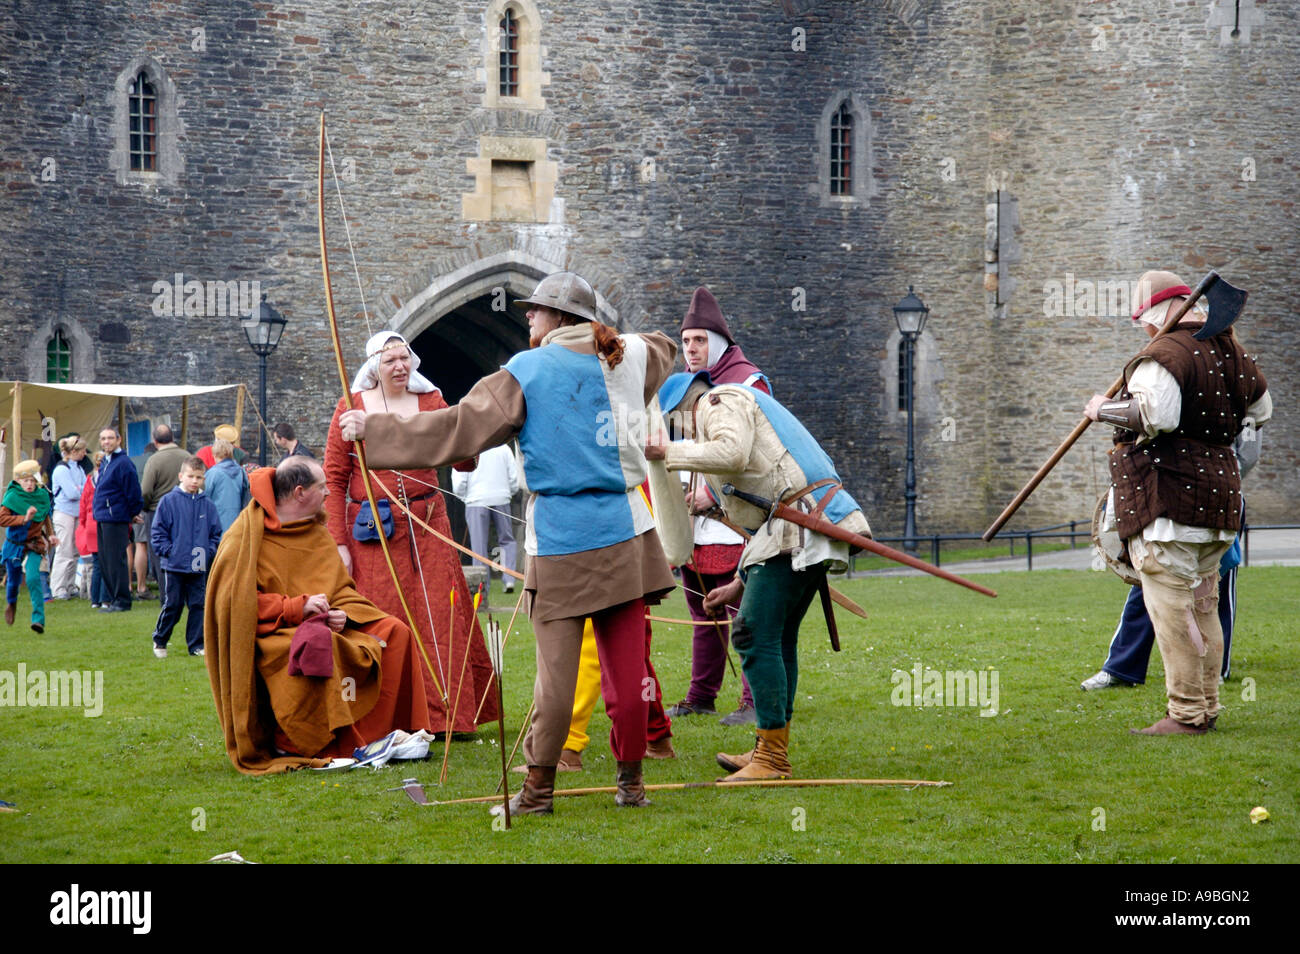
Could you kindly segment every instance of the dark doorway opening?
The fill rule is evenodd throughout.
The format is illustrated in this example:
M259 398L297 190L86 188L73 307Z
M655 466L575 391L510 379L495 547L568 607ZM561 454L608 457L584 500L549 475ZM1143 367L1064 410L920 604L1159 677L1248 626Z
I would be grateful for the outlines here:
M514 307L516 297L503 288L468 302L443 316L417 336L410 344L421 360L420 372L438 387L449 405L457 403L481 377L496 371L516 353L528 347L527 321L521 309ZM448 492L445 496L453 538L468 547L468 536L463 503ZM452 472L450 466L439 469L439 483L448 491L452 490ZM522 545L522 528L517 524L518 538ZM469 558L462 555L462 563L469 564Z

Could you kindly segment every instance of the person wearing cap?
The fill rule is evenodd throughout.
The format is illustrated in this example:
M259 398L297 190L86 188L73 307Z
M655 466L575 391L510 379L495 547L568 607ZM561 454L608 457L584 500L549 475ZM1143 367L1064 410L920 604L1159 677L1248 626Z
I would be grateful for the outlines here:
M239 430L231 424L223 424L214 428L214 440L218 439L228 441L234 448L233 458L238 465L242 466L247 458L247 453L239 445ZM216 463L211 444L199 448L196 452L196 456L200 457L209 471Z
M703 513L717 506L704 483L688 472L683 473L689 504L694 512L694 546L691 561L682 568L683 588L691 617L697 622L693 632L691 682L685 698L667 710L671 718L696 714L715 714L714 706L724 678L727 658L727 641L736 609L726 608L719 621L705 612L703 605L707 592L733 579L745 541L738 533ZM682 353L688 372L707 371L712 384L743 384L772 395L771 382L745 355L735 341L715 296L703 285L695 290L681 326ZM754 724L756 717L750 686L742 674L742 693L736 710L719 720L725 725Z
M656 440L646 447L647 456L664 460L668 469L708 474L710 489L730 521L750 532L734 579L712 590L704 601L705 612L739 604L731 633L754 697L757 733L754 750L742 755L717 754L718 763L732 772L727 781L789 777L793 771L787 753L798 677L797 644L799 626L813 599L825 585L827 571L847 568L849 545L783 520L767 523L767 513L720 490L726 482L747 493L819 513L829 522L869 537L870 527L860 507L843 487L830 459L794 415L767 394L744 385L711 386L706 372L674 374L659 392L660 404L676 437L689 438L664 445Z
M100 433L99 443L105 455L100 468L100 476L95 486L93 513L97 526L98 546L106 603L99 612L118 612L131 610L131 593L127 555L132 522L138 522L142 504L142 496L137 472L121 443L120 437L115 429L106 426Z
M40 483L40 463L30 459L15 464L13 479L5 490L0 507L0 525L6 528L1 555L6 571L6 597L5 620L8 625L14 624L19 586L25 577L31 604L31 629L39 634L44 632L45 617L43 588L40 577L41 556L51 547L60 545L51 521L53 502L50 492Z
M384 527L390 554L432 671L425 671L433 732L473 733L480 723L496 721L498 716L496 692L486 692L492 675L491 663L458 553L416 523L389 499L388 490L399 497L412 512L448 539L452 533L436 470L430 467L396 471L384 470L370 460L370 471L379 480L371 483L382 518L373 520L354 446L343 439L338 419L348 406L340 397L328 431L323 464L331 493L325 503L327 526L342 561L364 597L403 621L407 616L377 535ZM399 333L380 330L366 343L366 358L352 382L352 406L410 416L447 407L440 390L418 371L420 360ZM474 468L473 454L455 464L457 470Z
M411 418L356 410L341 416L345 437L362 437L375 467L436 466L518 438L524 483L532 495L527 504L525 589L536 638L537 671L532 721L523 747L528 773L522 790L511 801L511 814L551 813L556 767L570 727L584 619L593 617L606 709L613 724L610 741L617 763L617 805L648 805L641 773L646 744L645 606L671 592L675 584L639 486L648 474L643 450L645 409L673 365L677 345L662 333L620 335L597 319L595 292L581 276L563 271L545 277L526 300L531 349L513 356L504 368L481 379L456 406Z
M1115 445L1110 454L1111 488L1107 511L1142 582L1142 595L1165 666L1168 703L1164 718L1133 733L1148 735L1202 734L1215 727L1219 711L1218 688L1224 637L1218 615L1218 571L1220 560L1241 527L1240 467L1231 446L1248 418L1258 427L1271 417L1272 403L1264 377L1231 330L1201 341L1192 336L1206 321L1206 313L1194 308L1171 331L1150 343L1124 370L1125 386L1115 398L1095 394L1085 407L1086 417L1116 426ZM1153 339L1191 290L1174 272L1149 270L1138 279L1133 298L1133 317Z
M1085 691L1130 687L1145 684L1151 651L1155 644L1155 633L1145 606L1141 586L1133 585L1130 589L1111 640L1103 667L1079 685ZM1242 557L1240 533L1237 540L1221 559L1219 569L1219 599L1218 614L1224 638L1224 650L1220 674L1222 682L1231 677L1232 641L1237 611L1237 576ZM1233 446L1243 480L1258 462L1262 438L1256 431L1253 421L1247 419ZM1245 529L1245 511L1243 495L1242 533Z

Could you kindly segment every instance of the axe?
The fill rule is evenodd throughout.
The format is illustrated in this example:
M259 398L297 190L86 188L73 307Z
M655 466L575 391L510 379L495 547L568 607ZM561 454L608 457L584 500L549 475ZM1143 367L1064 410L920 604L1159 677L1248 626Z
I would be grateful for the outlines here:
M843 541L891 560L958 584L990 597L996 597L996 592L904 553L893 549L864 536L842 528L821 517L805 513L778 501L774 502L762 497L739 490L727 482L721 489L724 494L733 496L769 513L769 519L773 516L786 520L836 540Z
M1209 316L1203 328L1194 333L1193 337L1203 341L1227 331L1239 316L1249 294L1231 285L1214 271L1210 271L1201 281L1173 315L1152 339L1159 338L1173 330L1196 302L1204 295L1209 306ZM1093 421L1085 415L1051 456L1038 470L1002 513L982 535L983 541L990 542ZM1125 375L1122 373L1105 394L1107 398L1114 397L1125 384Z

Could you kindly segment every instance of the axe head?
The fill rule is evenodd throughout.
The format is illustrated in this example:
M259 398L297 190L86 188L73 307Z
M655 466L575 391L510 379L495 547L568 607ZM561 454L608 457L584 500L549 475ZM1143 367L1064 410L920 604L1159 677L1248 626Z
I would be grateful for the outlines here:
M1209 316L1204 326L1192 336L1199 340L1205 340L1227 331L1242 312L1249 293L1233 286L1220 276L1205 290L1205 298L1208 306Z
M422 785L416 779L405 779L403 789L415 804L420 805L426 805L428 800Z

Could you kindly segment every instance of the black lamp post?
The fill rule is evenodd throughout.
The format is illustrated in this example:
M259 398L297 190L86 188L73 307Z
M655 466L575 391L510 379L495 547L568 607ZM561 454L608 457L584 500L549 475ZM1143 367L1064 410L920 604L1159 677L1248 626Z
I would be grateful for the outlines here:
M905 350L905 379L904 384L907 419L907 448L905 480L905 510L904 549L911 554L916 551L916 534L915 511L916 489L913 419L914 396L914 369L915 343L924 329L929 309L913 292L913 287L909 285L909 293L893 310Z
M260 357L260 412L263 423L267 421L267 359L277 347L287 320L268 302L264 293L258 307L256 321L244 320L243 325L250 348ZM263 425L259 430L259 466L266 466L266 429Z

